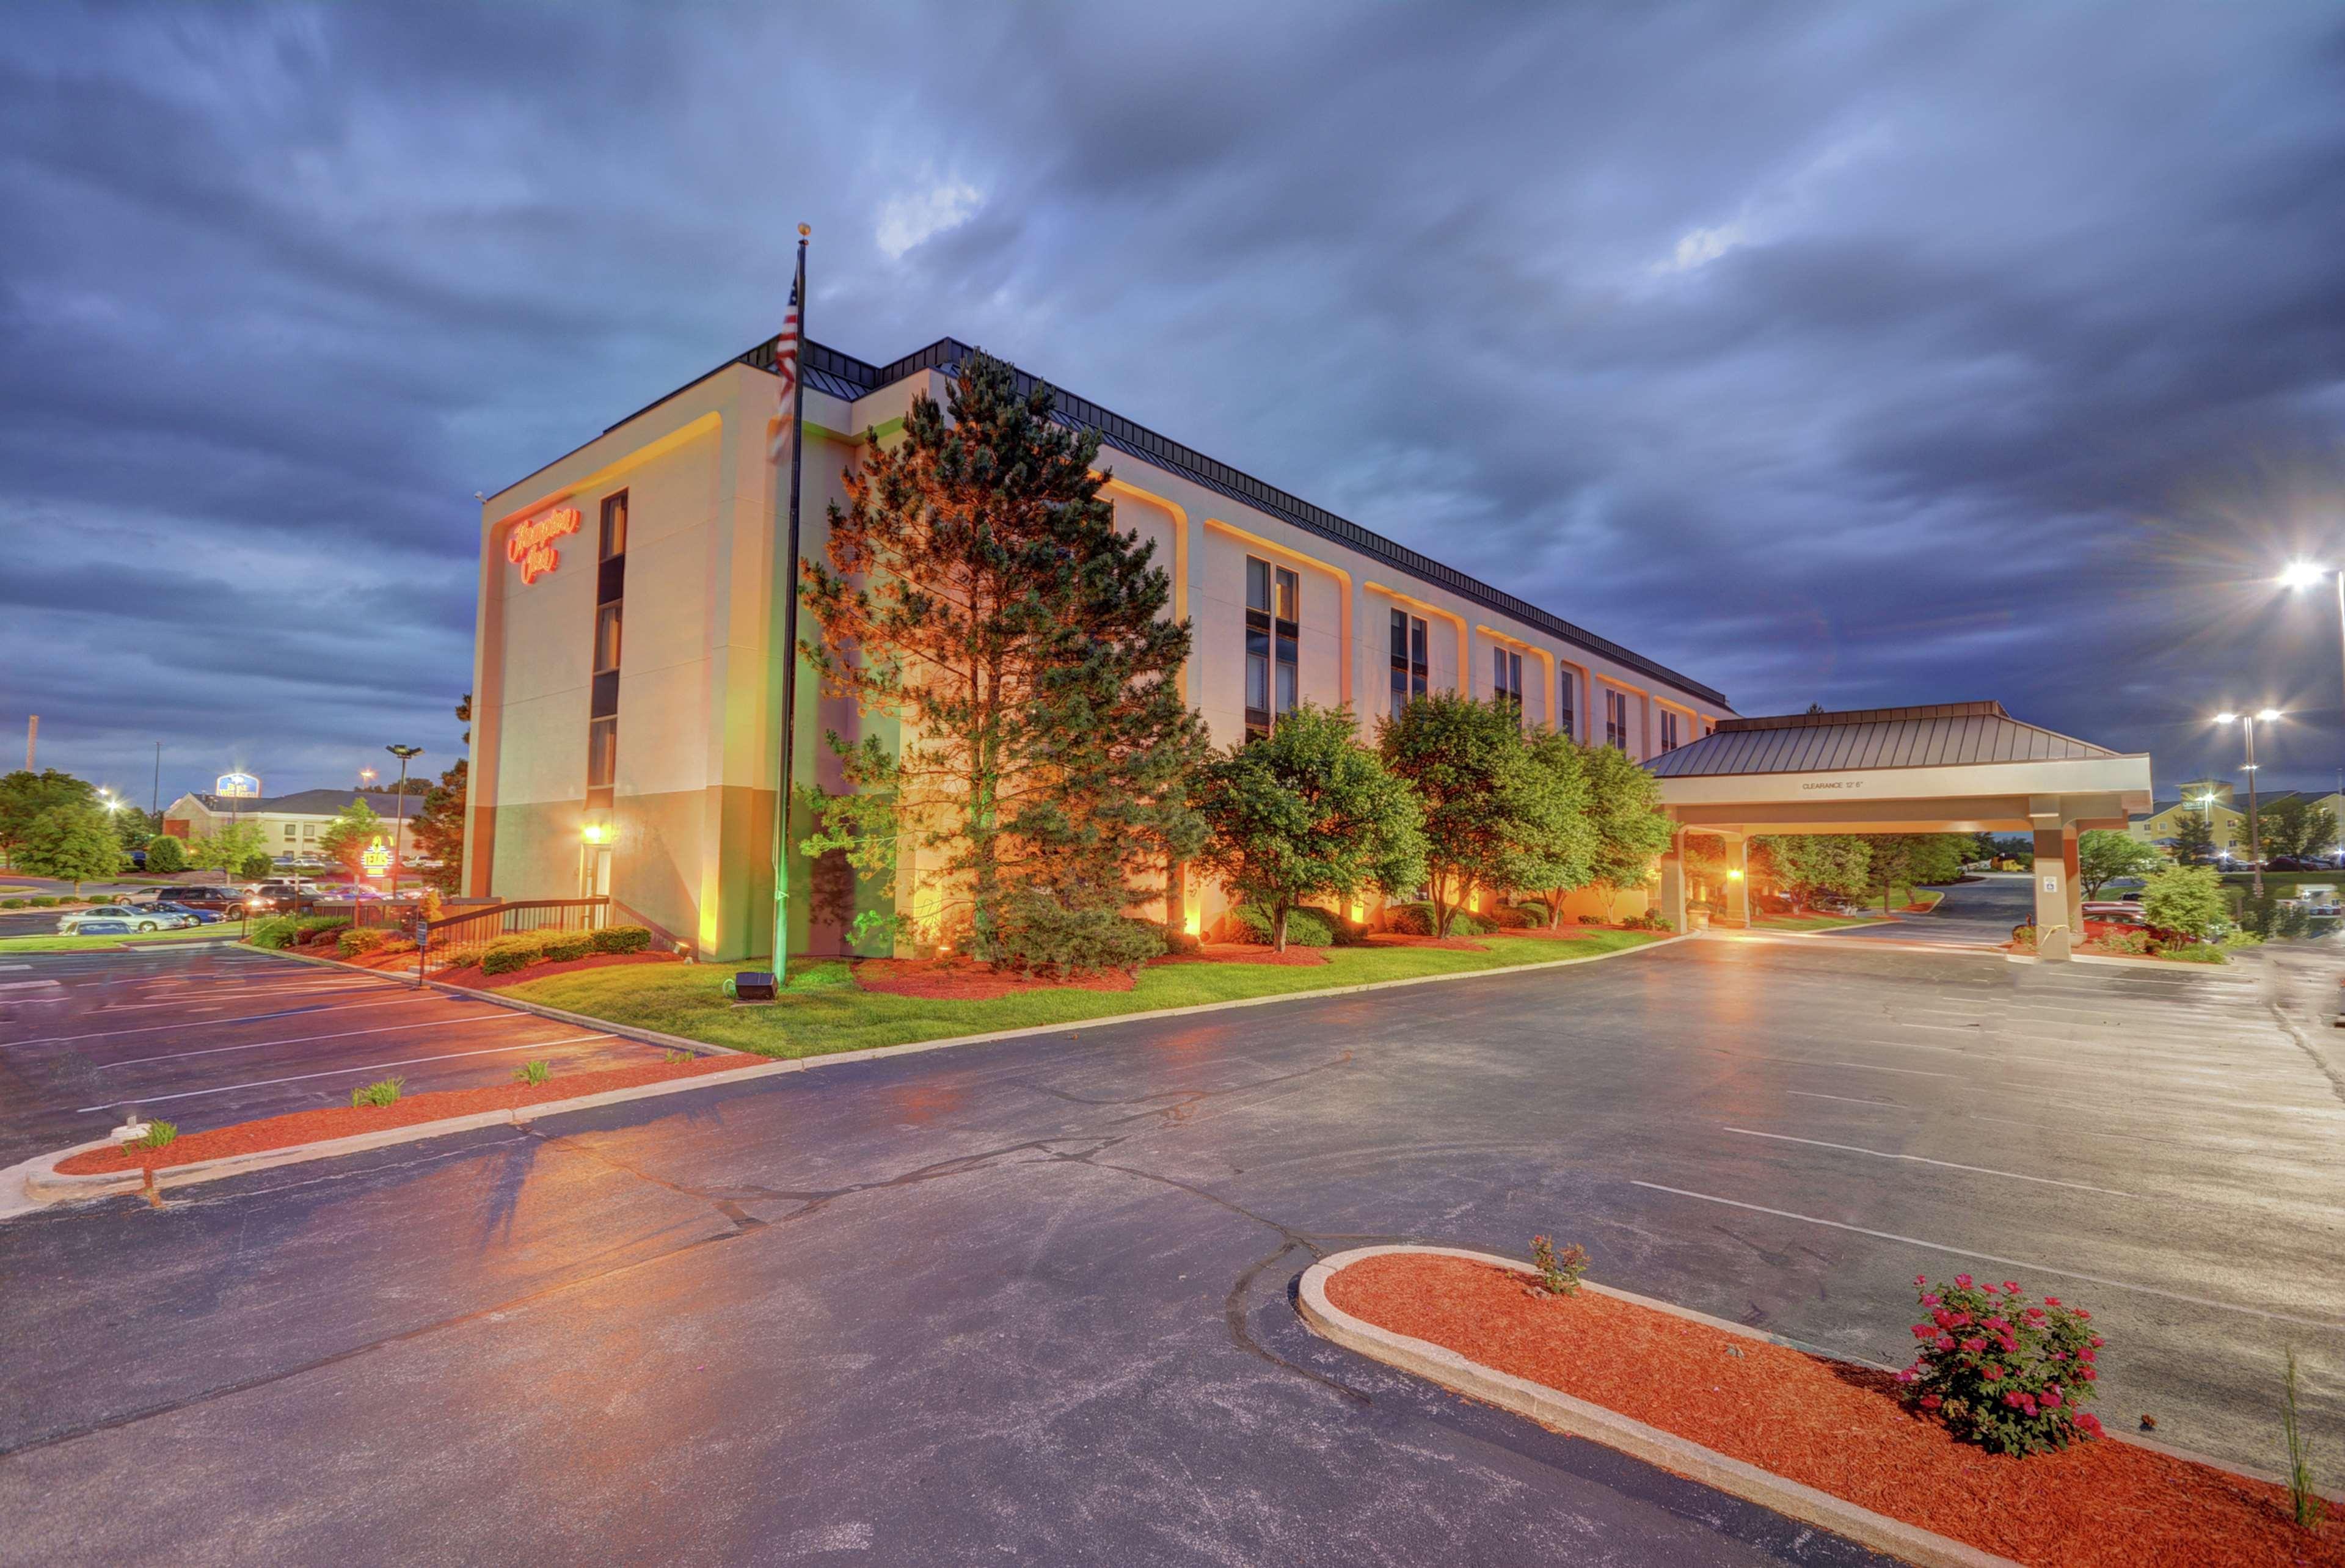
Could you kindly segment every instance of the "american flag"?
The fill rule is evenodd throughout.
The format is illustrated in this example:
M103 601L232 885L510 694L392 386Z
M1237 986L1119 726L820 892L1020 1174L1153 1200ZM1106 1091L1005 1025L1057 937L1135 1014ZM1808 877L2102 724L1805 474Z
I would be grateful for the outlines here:
M785 321L775 343L775 370L780 381L776 413L770 424L769 459L778 463L785 454L794 428L798 383L798 360L800 331L800 296L803 284L803 257L801 253L798 274L794 281Z

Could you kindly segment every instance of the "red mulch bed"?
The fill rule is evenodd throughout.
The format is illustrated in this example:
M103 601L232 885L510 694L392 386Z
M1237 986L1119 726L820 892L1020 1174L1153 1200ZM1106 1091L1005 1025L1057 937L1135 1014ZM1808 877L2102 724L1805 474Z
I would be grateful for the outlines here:
M851 971L858 985L868 992L926 999L985 1000L1043 990L1073 989L1106 992L1129 992L1134 988L1133 975L1118 971L1066 978L1046 978L995 970L990 962L890 959L874 958L857 962Z
M57 1172L66 1175L107 1174L168 1167L221 1156L253 1153L503 1108L513 1108L755 1064L756 1058L728 1053L680 1063L657 1062L566 1074L558 1071L542 1085L510 1083L471 1089L419 1093L381 1107L333 1106L300 1112L181 1135L160 1149L139 1150L135 1160L116 1148L86 1151L59 1163Z
M1479 941L1458 936L1436 937L1386 932L1371 933L1365 939L1366 945L1375 946L1428 947L1464 951L1485 952L1490 951Z
M637 963L669 963L681 962L680 954L649 952L620 954L595 954L575 960L537 962L516 972L487 976L476 964L430 972L431 981L473 989L492 990L573 972ZM411 965L412 954L402 955Z
M2285 1490L2106 1438L2027 1460L1986 1453L1903 1408L1891 1374L1747 1339L1588 1291L1560 1299L1528 1296L1523 1277L1465 1259L1398 1254L1356 1262L1329 1280L1329 1300L1355 1316L1591 1402L1857 1504L2025 1563L2063 1568L2134 1568L2137 1565L2345 1564L2345 1519L2333 1518L2315 1535L2294 1526Z
M1538 926L1536 927L1499 929L1486 934L1499 937L1531 937L1548 940L1576 940L1594 935L1599 928L1574 926L1556 927Z
M1283 952L1264 945L1232 942L1204 942L1195 953L1168 954L1151 962L1161 964L1220 962L1296 966L1324 965L1327 961L1324 951L1292 944Z

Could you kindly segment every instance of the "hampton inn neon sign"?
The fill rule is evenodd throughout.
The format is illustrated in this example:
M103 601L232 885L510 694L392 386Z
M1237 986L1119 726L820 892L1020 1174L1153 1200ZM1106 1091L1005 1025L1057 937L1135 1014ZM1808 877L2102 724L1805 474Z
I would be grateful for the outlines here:
M555 540L579 532L582 514L577 508L563 507L514 524L508 539L507 552L509 560L519 566L523 585L533 583L539 575L557 568L562 558Z

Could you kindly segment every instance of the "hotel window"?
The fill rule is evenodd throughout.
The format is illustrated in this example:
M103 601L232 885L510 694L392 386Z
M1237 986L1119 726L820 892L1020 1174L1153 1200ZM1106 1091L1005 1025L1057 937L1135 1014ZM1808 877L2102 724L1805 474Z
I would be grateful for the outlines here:
M1558 686L1558 731L1565 736L1576 738L1576 675L1568 669L1560 671Z
M1660 715L1660 748L1664 753L1675 749L1680 744L1679 715L1672 710L1662 708Z
M629 493L622 491L604 499L601 509L586 781L586 807L604 809L612 806L615 782L616 728Z
M1606 717L1605 744L1625 750L1629 750L1629 700L1627 693L1609 688L1604 691Z
M296 839L296 825L290 822L283 824L283 836L286 840L290 840Z
M305 840L314 840L317 836L317 823L303 823L302 828L302 835Z
M1428 693L1427 622L1396 608L1391 612L1390 651L1391 713L1397 718L1409 701Z
M1493 687L1494 699L1511 702L1519 713L1523 706L1523 669L1522 656L1518 652L1499 647L1494 648Z
M1294 711L1299 701L1299 577L1295 572L1254 557L1247 557L1245 729L1249 738L1269 733L1276 715Z

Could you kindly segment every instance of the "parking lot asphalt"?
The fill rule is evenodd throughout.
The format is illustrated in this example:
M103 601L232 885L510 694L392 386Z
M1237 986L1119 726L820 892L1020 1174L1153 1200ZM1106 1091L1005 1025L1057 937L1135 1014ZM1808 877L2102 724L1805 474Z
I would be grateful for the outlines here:
M1418 1239L1521 1254L1534 1231L1588 1245L1598 1278L1853 1356L1903 1360L1915 1273L1974 1272L2086 1303L2107 1335L2103 1418L2240 1463L2276 1465L2282 1351L2303 1358L2314 1434L2345 1421L2345 1092L2249 965L2217 971L2012 964L1986 953L1693 939L1588 964L870 1059L219 1183L157 1210L127 1198L0 1224L0 1511L27 1561L737 1562L1492 1563L1870 1563L1853 1546L1368 1364L1303 1331L1288 1292L1312 1257L1367 1241Z
M2029 920L2033 912L2033 891L2029 875L2018 873L1988 873L1971 881L1945 886L1939 904L1928 913L1902 913L1883 923L1815 932L1818 939L1866 942L1917 942L1941 945L1990 947L2008 942L2014 927Z
M194 944L50 954L0 952L0 1166L103 1135L132 1111L173 1121L185 1132L347 1101L351 1088L385 1076L401 1076L409 1093L502 1083L522 1060L544 1058L559 1072L657 1059L656 1048L358 971L331 970L232 945Z

